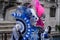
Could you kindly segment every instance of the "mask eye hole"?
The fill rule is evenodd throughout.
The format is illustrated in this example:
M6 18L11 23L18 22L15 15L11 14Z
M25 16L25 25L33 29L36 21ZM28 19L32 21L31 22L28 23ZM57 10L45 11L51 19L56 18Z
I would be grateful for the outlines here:
M34 17L36 16L31 16Z

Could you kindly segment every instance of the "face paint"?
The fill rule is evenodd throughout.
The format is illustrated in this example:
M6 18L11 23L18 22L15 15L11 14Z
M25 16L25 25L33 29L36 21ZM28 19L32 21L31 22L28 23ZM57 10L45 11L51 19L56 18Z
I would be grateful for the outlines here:
M32 8L30 8L31 12L32 12L32 16L31 19L32 25L35 25L36 27L36 23L38 19L38 17L34 9Z
M36 21L38 20L38 17L34 9L32 8L30 9L32 13L32 17L33 15Z

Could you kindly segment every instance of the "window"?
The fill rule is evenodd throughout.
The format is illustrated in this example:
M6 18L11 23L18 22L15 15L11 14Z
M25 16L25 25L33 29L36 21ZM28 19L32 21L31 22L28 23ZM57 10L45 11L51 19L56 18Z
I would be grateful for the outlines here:
M50 2L54 3L58 1L59 0L45 0L46 2Z
M9 5L15 5L16 1L17 0L9 0L8 3L9 1Z
M3 12L3 4L4 3L0 2L0 21L3 20L3 14L2 16Z
M0 14L3 14L3 4L4 3L0 2Z
M44 7L44 4L41 4L42 7Z
M9 2L16 2L16 0L9 0Z
M41 0L39 1L43 1L45 0Z
M51 0L46 0L44 1L49 2Z
M0 2L3 1L5 0L0 0Z
M56 2L56 0L50 0L50 2Z
M50 17L55 17L56 10L56 6L55 8L51 7L50 10Z

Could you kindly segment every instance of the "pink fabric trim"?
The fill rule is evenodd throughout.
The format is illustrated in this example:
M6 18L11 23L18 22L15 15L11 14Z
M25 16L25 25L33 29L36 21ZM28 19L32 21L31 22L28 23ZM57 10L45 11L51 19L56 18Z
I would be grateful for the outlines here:
M44 24L42 20L39 18L36 24L36 26L43 28L44 28Z

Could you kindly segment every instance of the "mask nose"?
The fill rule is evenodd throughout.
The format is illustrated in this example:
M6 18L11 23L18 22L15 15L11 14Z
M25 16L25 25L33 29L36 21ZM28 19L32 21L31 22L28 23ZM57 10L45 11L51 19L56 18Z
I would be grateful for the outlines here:
M37 21L38 19L38 17L33 16L34 21Z

